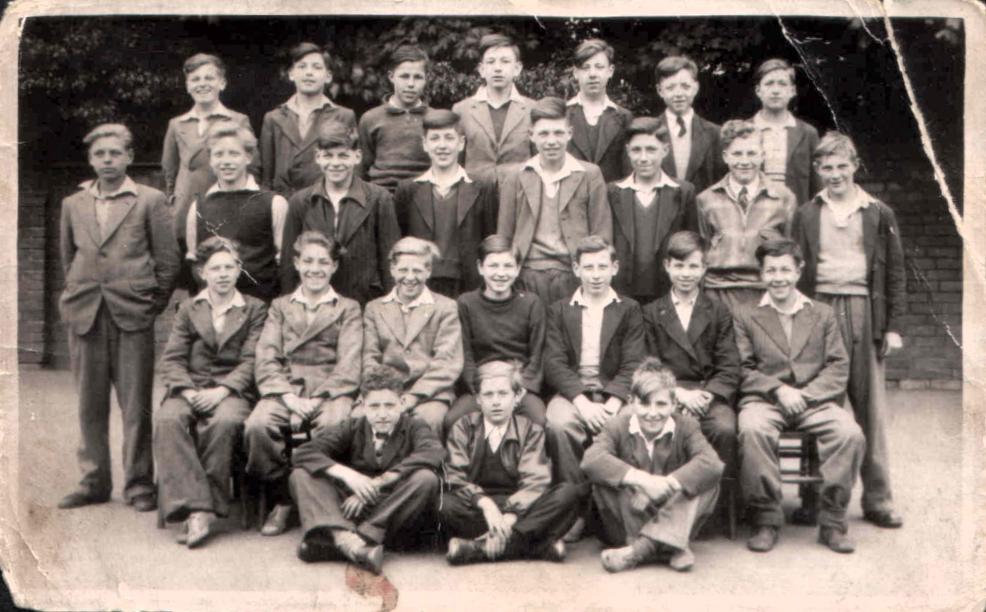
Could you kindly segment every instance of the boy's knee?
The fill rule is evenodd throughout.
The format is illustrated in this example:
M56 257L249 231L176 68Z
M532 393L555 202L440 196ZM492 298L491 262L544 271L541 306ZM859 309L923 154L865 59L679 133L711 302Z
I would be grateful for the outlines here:
M424 469L417 469L408 478L408 483L417 490L424 491L429 493L433 492L437 492L440 482L438 476L430 470Z

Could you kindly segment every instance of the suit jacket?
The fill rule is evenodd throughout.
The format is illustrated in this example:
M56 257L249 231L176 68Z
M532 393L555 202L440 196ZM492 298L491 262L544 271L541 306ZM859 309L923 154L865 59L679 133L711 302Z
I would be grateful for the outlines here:
M612 182L608 187L608 199L614 222L613 243L621 267L613 282L614 288L621 293L628 293L634 282L636 272L634 254L636 250L634 210L635 206L635 193L632 189L620 187ZM695 189L689 182L681 182L678 187L662 187L658 190L655 203L651 206L658 206L658 220L652 231L657 248L652 256L660 263L664 259L667 239L675 232L685 230L698 231L698 215L695 200ZM661 295L670 290L670 280L660 264L658 282L657 295Z
M461 331L456 302L446 297L433 292L434 304L422 304L411 310L406 328L399 303L380 298L367 304L364 315L363 369L382 364L391 366L408 373L404 391L416 396L422 401L437 400L451 402L454 398L453 388L462 371L464 362Z
M657 356L684 386L695 383L728 404L732 404L740 381L740 361L735 342L732 315L726 305L708 297L701 290L697 297L687 331L683 328L672 301L670 293L643 307L643 317L647 343L647 354Z
M459 263L457 271L460 290L466 291L481 287L482 281L476 266L479 243L488 236L496 233L497 213L498 206L495 182L488 180L473 180L473 182L460 181L457 186L457 225L454 240L457 246ZM433 188L432 183L404 180L399 183L394 200L402 235L437 241L437 235L434 221Z
M884 334L889 331L901 332L900 318L905 314L906 298L906 279L903 250L898 226L893 210L884 203L874 199L863 211L863 247L866 253L867 271L867 281L871 302L872 322L874 341L881 342ZM820 208L825 202L817 196L796 210L792 227L792 236L800 245L805 258L805 263L798 288L809 297L814 297L817 279L820 227Z
M814 127L795 117L795 127L787 129L787 157L785 169L785 185L795 194L798 204L803 204L807 202L821 190L821 182L813 168L813 153L819 142L818 132Z
M604 393L628 402L632 375L644 355L645 343L640 306L632 299L621 296L620 302L612 302L604 308L600 347L600 377ZM567 298L556 302L549 307L547 336L544 359L545 380L555 391L571 401L586 390L578 374L582 344L582 307L573 304Z
M304 470L313 476L320 475L339 462L369 477L375 477L387 472L395 472L404 477L417 470L424 469L434 472L438 471L445 456L445 451L436 435L424 421L405 415L400 417L392 433L384 443L380 460L377 460L372 430L366 417L351 417L323 430L315 437L297 448L292 457L292 466Z
M314 230L335 237L345 249L332 280L332 285L340 294L358 301L361 305L387 292L392 285L388 259L390 249L401 236L391 194L385 189L355 177L343 208L342 219L335 219L334 228L326 227L325 218L315 212L318 206L332 206L324 190L324 183L321 179L290 197L283 235L284 253L290 254L295 240L303 231ZM291 255L281 257L281 292L286 295L296 289L299 279Z
M158 364L159 377L166 388L165 397L169 397L187 388L200 389L217 386L225 386L242 397L252 401L256 397L254 381L255 349L266 319L267 305L259 299L244 295L245 306L233 308L228 312L222 332L217 335L213 326L211 309L207 301L190 298L183 302L175 317L167 344Z
M587 162L580 162L585 171L573 173L561 181L558 192L559 214L562 235L570 251L574 251L576 244L583 238L591 234L599 235L611 243L613 237L612 218L607 199L606 186L598 167ZM517 164L499 169L499 207L497 232L511 240L513 247L521 253L522 259L526 259L531 247L540 213L542 197L542 181L536 171Z
M521 415L514 414L509 421L498 451L504 470L518 482L518 488L506 500L504 511L523 515L537 499L546 492L551 483L551 466L545 450L545 437L543 428ZM464 416L456 421L447 438L446 480L452 492L473 503L486 493L476 483L480 479L484 456L488 449L486 442L485 423L482 412L475 412Z
M311 398L319 397L333 399L343 396L356 396L362 375L360 356L363 339L359 305L353 300L340 296L335 304L321 304L310 325L306 323L305 305L291 300L291 296L281 296L271 303L267 319L258 343L255 371L257 386L262 396L271 396L289 393Z
M511 100L499 140L495 136L495 132L487 102L473 97L458 101L451 109L460 116L460 124L465 132L466 144L463 154L463 165L470 176L475 177L491 178L496 165L524 162L535 152L530 142L530 111L535 101L523 96Z
M179 267L178 256L167 199L161 191L136 183L137 196L127 194L115 199L103 238L97 222L94 197L89 190L90 182L85 182L79 191L63 200L61 213L59 245L66 286L59 301L62 319L75 335L83 335L91 329L100 306L104 304L116 325L126 331L143 330L153 325L154 317L165 308L173 290Z
M743 379L740 388L740 407L751 401L764 401L775 403L775 390L785 384L799 389L810 407L832 401L842 403L849 376L849 362L836 316L829 306L812 300L810 305L804 307L794 317L790 345L785 335L777 312L770 306L759 306L734 313L736 341L741 361Z
M651 473L653 463L640 436L629 432L629 423L633 412L627 411L608 420L603 428L586 451L580 466L591 482L617 489L628 471L636 469ZM681 485L685 494L691 497L711 489L717 485L725 466L704 436L697 421L686 415L675 413L670 416L675 422L675 431L672 438L672 449L666 464L666 475L674 476Z
M626 176L632 171L625 148L627 139L626 131L633 117L632 113L624 108L606 108L597 121L598 137L595 149L590 139L589 128L581 104L567 106L567 115L572 128L572 137L568 146L568 152L578 159L598 165L606 182L614 181Z
M723 159L719 133L720 126L705 119L694 113L691 129L691 147L689 161L687 166L685 180L693 184L698 194L725 176L727 168ZM674 155L669 144L669 151L662 163L662 170L672 177L677 177ZM667 126L667 115L662 112L657 119L670 131L677 126Z

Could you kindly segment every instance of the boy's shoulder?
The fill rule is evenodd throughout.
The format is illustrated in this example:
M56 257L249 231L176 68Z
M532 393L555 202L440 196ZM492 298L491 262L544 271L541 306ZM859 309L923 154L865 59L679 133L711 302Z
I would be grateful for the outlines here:
M377 122L381 120L387 116L387 103L383 103L368 110L361 116L359 123L362 125L366 123Z

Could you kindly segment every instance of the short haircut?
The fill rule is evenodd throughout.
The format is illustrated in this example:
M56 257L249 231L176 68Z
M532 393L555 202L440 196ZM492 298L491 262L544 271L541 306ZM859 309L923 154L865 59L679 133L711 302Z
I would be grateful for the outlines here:
M500 48L510 48L514 53L516 59L520 62L521 58L520 48L513 39L505 35L498 33L491 33L482 36L479 42L479 55L480 61L488 50Z
M762 134L755 124L749 120L733 119L725 122L720 129L720 142L721 148L724 152L734 140L747 137L753 135L762 143Z
M288 53L289 61L288 68L290 69L296 63L308 55L313 54L317 54L322 58L325 63L327 68L329 67L330 57L323 47L311 42L301 42L290 49Z
M544 119L554 120L557 119L567 119L567 109L565 101L560 98L548 96L540 99L532 106L529 114L532 126L538 121Z
M616 261L616 251L613 245L603 237L598 235L588 235L580 239L572 256L573 263L579 264L582 255L608 251L612 261Z
M211 150L217 141L223 138L231 137L239 140L246 152L253 156L257 154L257 139L253 132L250 128L241 125L232 121L225 120L216 123L211 126L207 132L206 141L207 149Z
M218 236L212 236L198 244L195 255L197 264L204 267L210 258L217 253L224 252L230 253L239 264L240 260L240 246L237 241Z
M133 148L132 143L132 133L124 124L108 123L97 125L83 138L83 144L89 147L98 139L108 137L115 137L121 140L125 149L132 152Z
M793 85L796 73L794 68L787 60L779 58L772 58L766 60L759 65L755 72L755 84L759 85L765 76L769 73L778 70L782 70L788 73Z
M655 71L655 77L658 85L665 79L673 76L683 69L688 71L697 82L698 78L698 66L693 60L686 56L669 56L662 59L657 65Z
M461 118L459 114L450 110L444 109L430 109L425 113L422 124L423 130L426 134L429 130L435 130L453 128L460 134L464 134L464 129L461 123Z
M323 151L341 147L350 150L359 149L359 141L357 131L349 125L337 120L328 120L318 125L315 146L318 149Z
M637 117L632 119L627 129L626 138L627 144L634 136L641 135L652 135L665 144L670 143L670 135L668 129L659 119L652 117Z
M437 259L442 256L438 247L434 242L411 236L407 236L397 241L393 246L390 251L388 259L391 265L395 264L400 256L405 255L410 255L426 257L428 266L431 267Z
M226 75L226 68L224 62L217 56L204 53L197 53L186 59L183 65L183 74L188 75L205 65L213 65L224 79Z
M791 255L799 266L803 261L803 256L802 251L797 242L787 238L780 237L778 238L771 238L765 241L758 246L755 252L755 256L761 269L764 267L764 261L767 256L776 257L787 255Z
M519 264L522 258L519 249L514 248L510 239L500 234L493 234L483 239L478 248L477 262L483 263L487 257L493 254L504 253L509 253L515 260Z
M824 157L831 155L838 154L845 155L855 162L859 160L857 150L851 138L847 135L841 132L832 130L828 132L823 136L813 152L813 159L816 164Z
M407 62L424 62L426 71L429 63L429 57L425 51L420 47L416 45L405 44L400 46L391 54L388 65L388 69L392 71L397 69L400 64Z
M611 65L613 63L615 55L613 47L603 39L593 38L584 41L577 46L572 57L572 66L578 67L599 53L604 53Z
M666 256L668 259L683 260L687 259L690 255L696 252L702 252L703 258L707 251L707 241L695 231L684 230L672 234L668 240L666 251Z
M651 356L645 358L633 373L630 388L631 396L645 402L650 400L655 394L663 390L668 390L673 401L677 382L675 377L671 370L663 366L658 358Z
M391 391L398 395L403 392L406 375L399 370L389 365L375 365L368 368L364 371L360 387L360 393L365 398L371 391Z
M507 377L514 392L519 393L523 388L523 379L521 373L522 365L516 361L495 360L484 363L477 368L475 376L476 389L479 390L483 381L488 379L500 377Z
M339 262L344 253L344 249L340 242L334 238L326 235L320 231L312 230L308 230L301 233L296 239L292 247L295 257L300 257L304 247L308 245L318 245L325 248L333 262Z

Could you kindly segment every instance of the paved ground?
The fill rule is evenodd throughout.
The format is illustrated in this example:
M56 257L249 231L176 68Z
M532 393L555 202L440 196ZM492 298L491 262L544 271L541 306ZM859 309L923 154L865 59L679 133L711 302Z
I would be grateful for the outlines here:
M137 514L120 501L118 489L112 503L73 511L58 511L54 506L78 479L73 456L77 433L71 378L67 372L27 371L21 373L19 510L20 554L10 559L20 567L17 589L29 596L29 603L57 609L346 609L377 609L396 600L400 610L456 609L601 610L630 608L733 609L983 609L982 602L959 598L966 588L959 534L963 527L956 511L962 500L957 482L961 469L961 394L948 392L892 392L894 419L890 428L893 472L898 505L907 520L903 530L881 530L863 522L855 493L850 530L858 545L855 555L839 556L816 544L814 528L786 526L778 548L764 556L746 551L743 536L734 541L720 538L695 543L697 565L689 575L679 575L664 567L651 566L614 576L605 573L598 562L599 543L588 539L570 549L570 559L562 565L531 561L450 569L440 554L387 554L384 582L339 563L306 565L294 557L299 531L270 539L231 526L202 549L190 551L175 544L171 532L156 529L154 514ZM114 452L120 448L120 420L114 411ZM114 478L122 481L117 454Z

